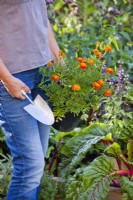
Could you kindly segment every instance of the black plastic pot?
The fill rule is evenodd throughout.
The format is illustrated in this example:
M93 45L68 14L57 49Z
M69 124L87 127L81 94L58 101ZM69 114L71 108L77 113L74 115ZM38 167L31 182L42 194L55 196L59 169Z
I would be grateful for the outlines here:
M73 114L74 113L67 113L65 117L64 119L63 117L63 119L59 121L54 123L52 126L57 130L63 132L67 132L71 131L78 126L79 122L80 122L82 113L81 112L78 116Z

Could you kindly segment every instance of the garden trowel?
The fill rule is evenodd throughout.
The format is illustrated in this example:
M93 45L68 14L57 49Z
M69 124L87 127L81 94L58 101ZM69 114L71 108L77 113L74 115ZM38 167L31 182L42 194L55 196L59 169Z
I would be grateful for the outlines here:
M35 99L34 100L34 101L31 100L24 90L22 90L22 94L30 101L30 104L24 107L24 111L25 110L33 117L40 122L47 125L51 125L53 124L55 120L54 121L54 116L52 111L48 105L42 98L40 95L37 95Z

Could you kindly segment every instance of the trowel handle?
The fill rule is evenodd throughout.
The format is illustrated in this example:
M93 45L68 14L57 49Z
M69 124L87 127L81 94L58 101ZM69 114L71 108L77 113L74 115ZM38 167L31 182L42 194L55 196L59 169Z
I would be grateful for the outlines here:
M31 104L35 104L34 103L28 96L24 90L21 90L21 93L29 100Z

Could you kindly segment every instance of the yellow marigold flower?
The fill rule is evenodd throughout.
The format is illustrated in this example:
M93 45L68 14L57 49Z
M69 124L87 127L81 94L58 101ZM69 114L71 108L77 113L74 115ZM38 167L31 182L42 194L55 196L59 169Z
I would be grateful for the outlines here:
M108 97L112 95L112 92L111 91L107 89L107 91L106 89L104 93L106 97L107 95Z
M105 85L104 84L104 81L102 80L98 80L97 83L101 86Z
M96 57L101 58L102 57L102 53L99 51L96 53Z
M75 91L79 91L81 88L79 84L75 84L73 85L72 86L72 90Z
M88 63L89 65L93 65L94 64L94 60L90 59L89 58Z
M94 81L93 86L96 90L100 90L101 87L100 84L99 85L96 81L95 83Z
M112 48L108 45L104 47L104 50L107 52L112 52Z
M54 65L53 64L52 62L48 62L47 65L48 66L50 67Z
M113 69L111 68L106 68L106 72L110 74L113 74Z

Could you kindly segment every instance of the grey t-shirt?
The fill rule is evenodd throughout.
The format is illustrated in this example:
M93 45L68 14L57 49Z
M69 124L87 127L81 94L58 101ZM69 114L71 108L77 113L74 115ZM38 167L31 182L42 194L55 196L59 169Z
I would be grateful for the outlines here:
M52 60L49 48L48 42L47 19L47 14L45 0L0 0L0 56L8 69L12 74L36 68L44 65L51 60Z

